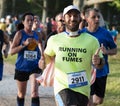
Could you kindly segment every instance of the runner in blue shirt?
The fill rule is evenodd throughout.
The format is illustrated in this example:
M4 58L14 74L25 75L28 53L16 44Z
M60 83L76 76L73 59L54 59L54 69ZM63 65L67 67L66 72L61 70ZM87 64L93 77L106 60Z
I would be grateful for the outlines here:
M16 80L17 84L18 91L17 96L17 106L24 106L24 102L26 93L28 80L30 79L31 89L31 106L40 106L39 100L39 96L38 89L39 85L36 80L36 77L38 77L42 71L38 66L38 62L41 56L42 52L42 44L40 36L38 36L37 32L33 31L32 32L32 28L34 16L32 13L25 13L22 18L22 22L25 28L17 32L13 40L13 42L11 48L11 54L13 55L17 53L18 54L15 66L15 74L14 79Z
M102 104L103 102L104 97L105 93L106 84L107 78L108 73L109 75L109 68L108 59L108 55L115 55L117 52L117 47L113 40L113 38L112 38L110 33L105 28L99 27L99 18L100 18L99 14L99 10L94 8L90 8L86 10L85 15L86 20L88 24L88 26L82 29L84 30L81 31L86 32L97 38L99 42L102 47L102 52L105 60L105 64L103 68L98 70L97 71L96 75L96 79L94 83L92 84L91 89L91 98L93 99L89 99L94 101L92 101L93 105L89 104L91 106L95 106L99 104Z

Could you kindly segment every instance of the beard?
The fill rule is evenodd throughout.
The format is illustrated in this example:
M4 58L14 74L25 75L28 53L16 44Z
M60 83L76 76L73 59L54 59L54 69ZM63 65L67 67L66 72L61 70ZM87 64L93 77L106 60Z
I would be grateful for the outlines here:
M69 23L64 23L66 24L66 28L70 30L72 32L77 31L79 28L79 22L74 22L74 25L70 25Z

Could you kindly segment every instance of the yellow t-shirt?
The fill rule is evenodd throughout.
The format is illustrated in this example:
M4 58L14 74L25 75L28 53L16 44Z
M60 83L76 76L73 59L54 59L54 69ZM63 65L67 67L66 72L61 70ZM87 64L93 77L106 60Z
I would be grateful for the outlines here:
M71 37L67 36L65 32L63 32L56 35L52 36L48 39L47 46L44 53L50 56L55 56L55 72L54 85L54 89L55 95L62 90L66 88L70 88L70 89L85 95L88 96L89 96L90 90L90 83L91 73L90 75L92 57L95 52L99 47L99 44L97 39L87 33L83 33L79 36L75 37ZM102 54L101 55L102 57Z
M2 23L0 23L0 28L2 31L6 31L6 26L7 28L6 24Z

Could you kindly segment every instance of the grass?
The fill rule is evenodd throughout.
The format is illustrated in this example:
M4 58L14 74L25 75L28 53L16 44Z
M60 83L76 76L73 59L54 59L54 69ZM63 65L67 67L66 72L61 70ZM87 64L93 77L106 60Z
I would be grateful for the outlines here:
M4 58L4 62L6 62L14 65L17 57L17 54L12 56L10 55L8 55L8 58Z
M99 106L120 106L120 33L118 36L117 43L118 47L118 51L117 55L113 56L109 56L109 63L110 69L110 73L107 80L106 93L104 101L105 102L101 105ZM9 55L7 59L3 59L6 60L4 61L9 63L11 64L15 64L16 59L17 55L11 56Z
M104 101L105 102L101 105L99 106L120 106L120 35L119 33L117 41L118 51L117 55L113 56L109 56L109 63L110 69L110 73L107 80L106 93Z

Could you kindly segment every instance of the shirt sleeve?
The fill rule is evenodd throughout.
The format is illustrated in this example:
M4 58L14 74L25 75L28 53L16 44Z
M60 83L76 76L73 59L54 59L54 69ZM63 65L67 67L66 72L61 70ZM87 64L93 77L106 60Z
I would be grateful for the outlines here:
M45 49L44 53L50 56L55 56L54 47L54 40L52 35L48 40L47 43L47 45Z
M110 33L108 32L106 33L107 37L107 45L105 45L107 49L113 49L117 47L117 46L114 41Z

